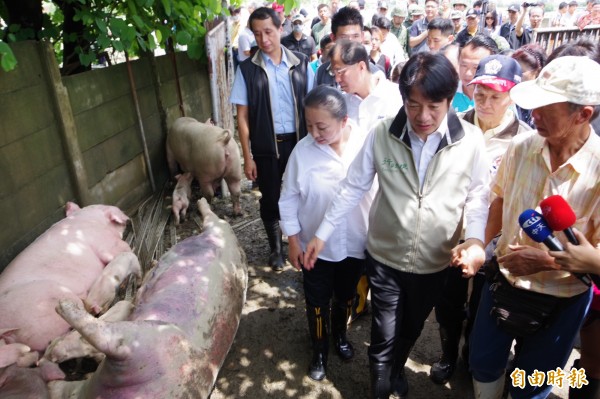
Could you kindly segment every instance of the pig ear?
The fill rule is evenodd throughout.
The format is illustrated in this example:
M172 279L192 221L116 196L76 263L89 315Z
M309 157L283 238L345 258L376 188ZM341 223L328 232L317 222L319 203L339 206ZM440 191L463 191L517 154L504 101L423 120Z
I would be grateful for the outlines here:
M232 136L230 130L224 129L219 138L219 140L223 141L223 145L227 145Z
M65 208L66 216L70 216L73 213L81 209L76 203L72 202L68 201L70 202L67 202Z
M107 212L107 216L110 221L121 225L125 225L129 219L120 209L116 208L117 209L109 209Z
M7 342L12 342L11 337L11 336L19 330L19 328L3 328L5 329L0 329L0 342L6 343Z

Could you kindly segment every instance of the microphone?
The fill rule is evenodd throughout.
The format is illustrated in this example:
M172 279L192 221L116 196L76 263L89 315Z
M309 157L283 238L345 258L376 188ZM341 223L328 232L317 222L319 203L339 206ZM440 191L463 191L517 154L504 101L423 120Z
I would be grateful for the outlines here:
M551 251L564 251L564 248L558 239L554 237L549 227L547 222L541 214L536 211L531 209L526 209L519 217L519 224L527 235L536 242L545 244ZM571 273L590 288L591 285L591 280L589 275L580 273Z
M576 222L576 215L566 200L561 195L553 195L548 197L540 202L541 211L549 226L554 231L563 231L569 242L575 245L579 245L579 242L575 236L571 226Z
M522 228L529 237L536 242L545 244L550 250L557 251L563 251L564 249L559 240L554 237L546 221L541 214L536 211L531 209L526 209L519 217L519 223Z

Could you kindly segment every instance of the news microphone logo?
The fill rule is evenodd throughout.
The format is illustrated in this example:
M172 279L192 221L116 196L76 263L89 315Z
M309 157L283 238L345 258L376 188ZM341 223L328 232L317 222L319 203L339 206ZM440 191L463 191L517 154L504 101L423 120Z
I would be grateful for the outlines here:
M556 251L563 251L564 249L561 244L552 234L552 230L550 230L546 221L541 214L536 211L531 209L526 209L519 217L519 224L530 238L536 242L545 244L550 249Z

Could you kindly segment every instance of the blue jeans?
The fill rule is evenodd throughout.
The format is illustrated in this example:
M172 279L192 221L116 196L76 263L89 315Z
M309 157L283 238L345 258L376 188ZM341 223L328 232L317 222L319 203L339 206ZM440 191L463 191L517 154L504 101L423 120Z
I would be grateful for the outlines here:
M530 337L521 338L521 345L513 363L513 368L518 368L525 371L526 378L536 370L546 373L559 367L563 369L571 353L574 341L581 326L590 303L593 291L589 290L561 310L548 328L540 330ZM515 338L497 327L495 317L489 314L493 304L489 282L486 282L482 290L480 304L473 329L470 338L470 368L474 379L480 382L491 382L500 379L505 371L512 343ZM526 382L525 388L510 386L509 390L513 399L542 399L548 396L553 387L545 382L541 387L533 386Z

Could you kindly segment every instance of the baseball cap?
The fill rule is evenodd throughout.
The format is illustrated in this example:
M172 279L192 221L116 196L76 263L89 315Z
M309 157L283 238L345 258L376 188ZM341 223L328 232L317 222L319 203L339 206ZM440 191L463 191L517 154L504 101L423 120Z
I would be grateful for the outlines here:
M292 21L292 22L299 21L304 22L304 16L301 14L297 14L293 16Z
M284 6L280 4L276 3L272 3L272 9L276 11L277 12L283 12L284 10Z
M455 0L452 2L452 6L457 5L463 5L468 6L468 5L466 1L467 0Z
M480 12L475 9L471 8L470 8L466 11L465 16L467 18L480 16Z
M378 4L378 8L381 9L381 8L388 9L388 5L386 1L380 1Z
M600 75L600 64L587 57L579 56L563 56L555 59L543 68L536 79L521 83L512 90L510 94L513 101L523 109L533 109L560 102L569 102L581 105L600 105L600 79L596 78Z
M450 14L450 19L461 19L462 17L462 12L458 10L453 10Z
M521 7L517 4L510 4L507 10L509 12L519 12L520 8Z
M520 65L515 59L504 55L492 55L482 59L478 65L476 72L473 79L469 84L480 84L499 92L506 92L512 89L513 87L521 82L522 72Z
M395 7L392 11L391 16L394 17L392 16L406 17L407 15L407 11L405 7Z

